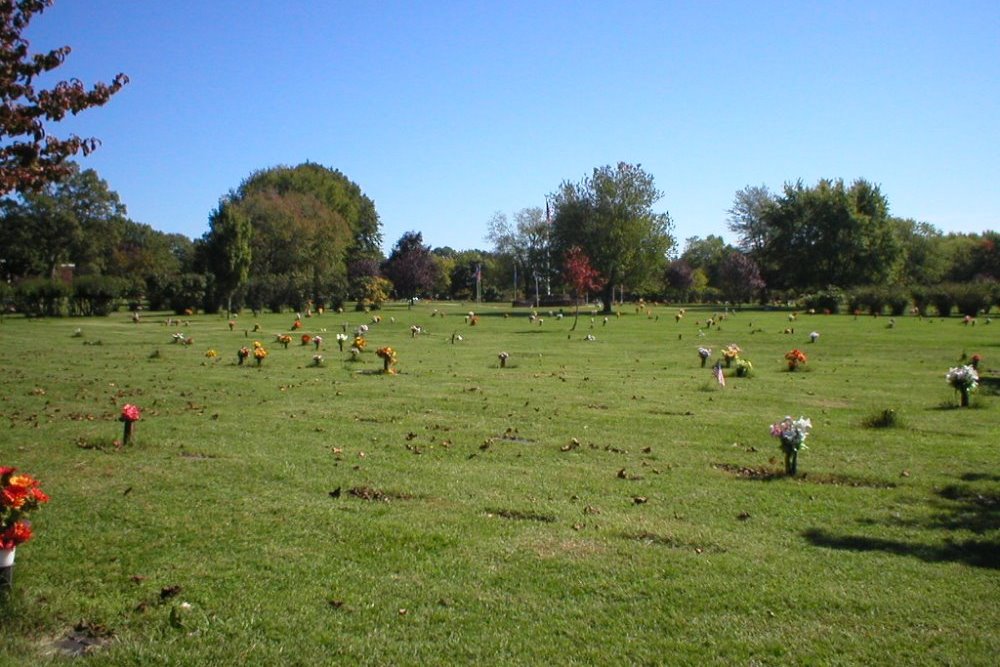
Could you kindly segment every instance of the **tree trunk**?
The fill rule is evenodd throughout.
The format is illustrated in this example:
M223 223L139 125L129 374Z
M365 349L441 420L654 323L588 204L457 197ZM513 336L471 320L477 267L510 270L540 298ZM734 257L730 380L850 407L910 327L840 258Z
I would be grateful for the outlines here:
M602 291L603 311L604 314L610 314L613 312L614 292L615 286L609 281L604 287Z

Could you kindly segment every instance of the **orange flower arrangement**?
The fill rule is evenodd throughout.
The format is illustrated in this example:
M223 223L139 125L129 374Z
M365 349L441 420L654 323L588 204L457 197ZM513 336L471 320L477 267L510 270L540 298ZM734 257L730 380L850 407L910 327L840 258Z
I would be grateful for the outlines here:
M308 334L302 334L301 339L301 345L305 346L309 344L310 343L312 339L310 335Z
M48 502L49 498L40 488L37 481L28 475L16 474L17 469L12 467L0 467L0 550L10 550L30 539L32 535L30 523L25 520L27 513L37 508L40 504Z
M804 353L797 349L794 349L785 354L785 359L787 360L789 371L796 371L799 365L807 363L807 358Z
M261 343L255 340L254 345L253 355L259 367L268 354L268 353Z
M396 370L392 367L396 364L397 360L396 352L389 346L379 348L376 352L377 356L383 359L384 366L383 368L383 372L389 374L395 374Z

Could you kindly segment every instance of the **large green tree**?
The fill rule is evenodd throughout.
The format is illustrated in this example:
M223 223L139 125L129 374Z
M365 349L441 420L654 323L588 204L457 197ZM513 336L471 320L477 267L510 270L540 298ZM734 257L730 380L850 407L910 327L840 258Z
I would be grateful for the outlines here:
M28 191L37 189L52 180L66 176L70 169L66 160L81 151L86 155L98 147L99 141L93 138L81 138L74 135L61 139L48 133L47 126L64 118L67 113L76 114L90 107L103 105L129 81L125 74L118 74L110 84L98 83L89 89L79 80L60 81L50 88L38 90L37 81L62 64L71 49L67 45L44 53L30 54L28 41L22 36L33 18L53 4L53 0L2 0L0 4L0 195L13 191Z
M125 228L126 210L119 197L93 170L80 170L77 165L69 163L66 174L34 191L26 192L19 197L4 199L0 212L0 258L5 260L5 270L12 275L36 275L51 276L60 264L75 263L78 273L102 273L110 268L114 249L120 241Z
M234 294L247 284L252 256L251 243L253 232L249 216L229 201L223 200L212 213L209 220L210 229L206 236L206 246L209 268L215 276L215 284L220 293L225 296L227 311L231 315Z
M754 258L759 257L766 247L769 239L769 230L765 217L766 210L775 203L775 198L765 184L758 186L747 186L736 193L732 207L728 211L727 225L729 230L737 234L739 248Z
M281 198L293 192L314 197L323 205L339 215L350 227L352 240L347 250L346 261L350 263L362 258L382 260L381 244L382 240L381 225L373 201L363 193L360 187L338 170L325 167L315 163L307 162L294 167L281 166L255 172L242 183L235 198L241 199L258 192L273 192Z
M763 220L769 230L767 245L762 254L766 281L769 287L781 289L821 289L829 285L848 287L886 282L895 274L902 256L902 248L888 213L888 202L878 186L860 178L847 187L842 180L824 180L813 187L805 187L801 182L785 185L783 194L763 212Z
M312 163L306 163L293 167L282 166L255 172L227 197L234 209L247 216L253 230L247 299L255 309L267 306L273 309L289 306L300 309L310 300L319 305L337 305L348 296L348 267L375 266L382 258L380 225L373 201L362 193L360 187L338 171ZM370 274L359 274L350 276L356 282Z
M552 234L554 256L564 257L571 247L578 246L590 259L591 264L606 281L602 291L604 311L611 312L615 287L624 285L640 290L661 279L674 240L671 234L672 224L668 214L653 211L654 204L662 198L662 192L655 187L654 178L638 165L619 163L594 169L593 173L578 183L565 182L551 198L555 206Z

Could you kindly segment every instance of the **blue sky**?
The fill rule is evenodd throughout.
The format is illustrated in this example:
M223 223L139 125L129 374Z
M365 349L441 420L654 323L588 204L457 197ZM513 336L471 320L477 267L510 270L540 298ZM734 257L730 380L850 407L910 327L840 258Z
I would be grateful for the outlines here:
M340 169L377 203L387 251L406 230L422 231L426 243L460 249L490 247L484 238L491 215L539 205L565 180L578 181L597 167L622 161L642 164L665 194L656 207L672 215L677 239L726 233L726 210L743 186L764 184L777 191L786 181L865 178L881 185L895 215L930 222L944 231L977 232L998 228L1000 192L1000 2L979 2L736 2L490 1L358 2L282 0L60 0L33 21L28 34L33 51L69 44L74 51L55 74L92 83L125 72L132 82L103 108L89 110L53 129L101 138L103 146L80 164L96 170L120 195L132 218L161 230L199 238L218 199L257 169L310 161Z

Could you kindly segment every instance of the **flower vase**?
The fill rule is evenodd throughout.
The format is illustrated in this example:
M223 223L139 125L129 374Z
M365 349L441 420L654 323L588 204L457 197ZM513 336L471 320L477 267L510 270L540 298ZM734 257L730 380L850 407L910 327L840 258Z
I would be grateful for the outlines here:
M343 352L343 347L344 341L342 340L338 340L338 344L340 352Z
M133 436L134 426L135 422L130 420L124 420L123 445L128 446L131 442Z
M725 360L725 366L727 369L731 367L732 359L732 358L727 357Z
M14 564L16 547L9 549L0 549L0 590L5 589L11 589L13 584L13 568Z
M702 357L701 360L701 367L703 368L706 366L707 358L708 357Z
M501 368L505 368L506 366L506 359L505 357L501 357L500 360L500 366Z
M960 392L960 407L969 407L969 390L964 388L959 390Z
M387 356L383 358L383 372L387 374L390 372L390 366L391 360L389 356Z
M783 439L783 444L785 468L786 475L791 476L795 476L797 472L797 458L798 450L794 443L787 441Z

